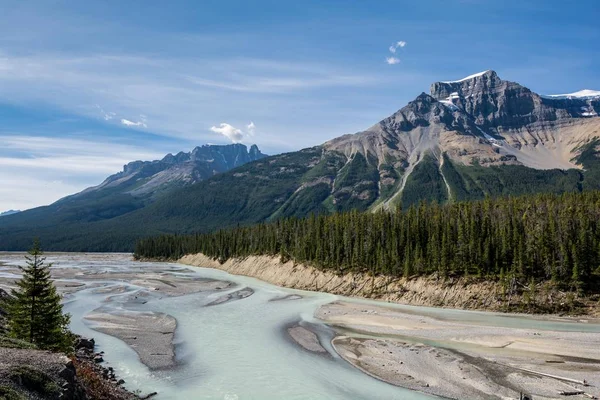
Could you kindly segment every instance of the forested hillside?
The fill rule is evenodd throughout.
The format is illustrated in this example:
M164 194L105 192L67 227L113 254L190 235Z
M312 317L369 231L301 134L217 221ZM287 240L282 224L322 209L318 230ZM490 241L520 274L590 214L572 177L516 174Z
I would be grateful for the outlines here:
M600 289L597 283L600 270L600 192L594 191L581 194L539 195L494 199L445 205L421 203L396 212L361 213L356 211L331 215L311 216L304 219L288 218L269 223L218 231L214 233L183 236L162 236L141 240L136 244L135 257L144 257L177 259L186 254L199 253L224 261L232 257L242 257L250 255L276 255L322 269L334 270L339 273L354 272L369 272L374 275L388 275L394 277L437 274L441 276L473 276L509 282L514 278L527 284L543 281L550 281L563 289L577 293L598 293Z

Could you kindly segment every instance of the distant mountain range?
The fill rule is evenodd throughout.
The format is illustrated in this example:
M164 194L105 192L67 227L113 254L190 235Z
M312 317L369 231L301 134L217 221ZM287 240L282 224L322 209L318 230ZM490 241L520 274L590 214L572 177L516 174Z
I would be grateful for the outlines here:
M166 155L162 160L148 161L137 161L131 162L124 166L123 171L108 177L104 182L97 186L89 188L67 199L71 200L78 199L84 197L109 195L114 197L114 193L130 195L134 198L154 199L162 194L175 188L193 184L209 178L217 174L266 157L266 155L262 154L256 145L252 145L249 150L242 144L233 144L231 145L206 145L198 147L187 153L181 152L175 155L171 154Z
M80 233L92 228L93 224L105 220L111 220L145 207L172 192L253 161L266 157L255 144L248 149L243 143L230 145L205 145L194 149L190 152L180 152L175 155L169 154L160 160L150 161L133 161L124 166L122 171L107 178L100 185L86 189L79 193L63 198L48 206L40 207L4 217L0 230L0 249L27 249L34 237L40 237L46 249L63 249L61 245L53 245L55 236L79 243ZM118 244L113 246L110 240L103 240L102 248L116 249L121 248ZM115 236L119 234L110 230L101 235ZM69 246L64 249L82 249L80 245Z
M487 196L517 195L528 193L580 191L600 188L600 165L598 155L600 143L600 93L588 90L566 95L542 96L517 83L503 80L493 71L485 71L458 81L433 83L428 94L424 93L392 115L364 131L334 139L319 146L266 158L254 146L248 153L247 163L229 164L222 170L211 169L212 174L197 176L182 166L165 168L170 160L179 156L168 156L159 162L129 164L122 173L110 177L101 185L60 201L51 206L27 211L7 218L0 227L0 249L16 249L25 247L34 235L40 236L47 248L66 250L130 250L135 239L146 235L208 231L229 226L275 220L282 216L305 216L311 213L326 213L356 209L363 211L406 206L423 200L442 202L481 199Z

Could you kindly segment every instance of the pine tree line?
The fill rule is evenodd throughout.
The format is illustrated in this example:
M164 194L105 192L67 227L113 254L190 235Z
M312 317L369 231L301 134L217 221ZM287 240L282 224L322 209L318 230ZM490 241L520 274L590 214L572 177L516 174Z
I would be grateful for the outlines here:
M181 236L169 235L143 239L136 244L135 257L167 258L176 259L186 254L200 252L225 262L228 258L255 255L278 255L284 260L291 260L342 273L353 271L369 272L375 275L404 276L424 275L437 273L442 276L478 276L490 279L504 278L510 276L526 280L551 281L577 291L599 291L590 283L594 274L600 273L600 191L557 195L548 194L511 198L503 198L443 205L422 203L404 210L400 208L395 212L360 213L355 211L325 216L311 216L303 219L289 218L250 226L218 231L213 233Z

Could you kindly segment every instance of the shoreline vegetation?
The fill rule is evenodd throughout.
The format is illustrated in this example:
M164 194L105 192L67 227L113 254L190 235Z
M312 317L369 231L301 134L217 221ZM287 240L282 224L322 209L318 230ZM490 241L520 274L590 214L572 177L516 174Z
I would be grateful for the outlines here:
M204 261L227 265L233 260L261 256L279 260L281 265L310 267L332 280L342 277L363 288L344 289L352 295L413 302L409 297L412 285L426 282L444 291L453 291L453 286L467 292L474 291L474 298L453 302L435 295L427 305L475 308L514 312L570 314L597 314L600 303L600 190L582 193L550 194L484 200L443 205L422 203L403 210L362 213L355 211L331 215L315 215L305 218L283 218L273 222L220 230L214 233L190 235L166 235L144 239L137 242L134 257L176 260L187 255L201 253L207 257Z

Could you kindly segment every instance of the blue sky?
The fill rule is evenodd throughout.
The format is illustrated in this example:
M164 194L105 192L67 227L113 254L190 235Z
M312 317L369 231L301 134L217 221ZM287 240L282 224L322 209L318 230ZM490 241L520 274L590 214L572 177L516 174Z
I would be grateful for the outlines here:
M207 143L255 143L269 155L315 145L337 136L363 130L405 105L436 81L456 79L492 68L503 78L519 82L542 94L566 93L584 89L600 89L600 3L596 0L583 0L569 5L559 0L530 1L442 0L416 1L199 1L0 1L0 211L12 208L25 209L48 203L102 181L108 175L119 171L124 163L136 159L152 159Z

